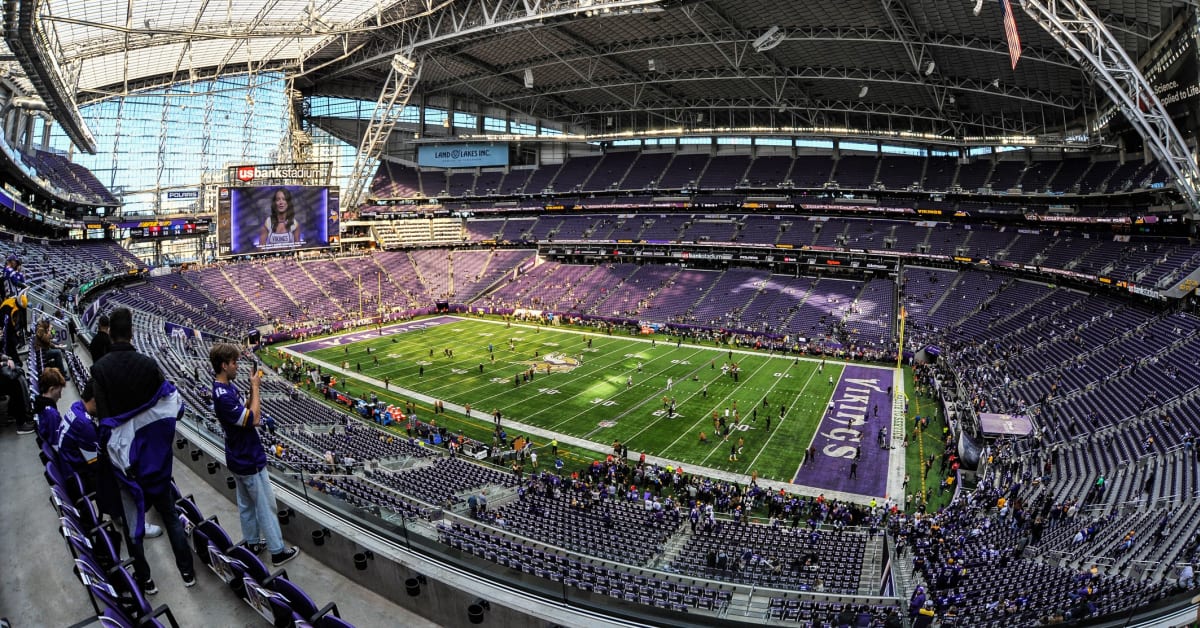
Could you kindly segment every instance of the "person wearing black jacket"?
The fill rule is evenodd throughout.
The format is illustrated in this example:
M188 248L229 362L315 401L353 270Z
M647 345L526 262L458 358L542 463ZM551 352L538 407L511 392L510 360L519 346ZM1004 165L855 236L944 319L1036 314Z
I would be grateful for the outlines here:
M111 313L112 344L106 355L91 366L97 417L100 421L100 451L115 468L126 519L125 538L133 564L135 577L146 594L152 595L158 592L144 554L143 540L147 529L144 525L145 512L151 506L160 513L185 588L196 584L192 552L183 526L175 515L174 499L171 489L172 462L171 445L174 438L174 425L182 411L182 401L173 385L167 382L157 362L151 357L137 352L133 344L133 315L128 308L118 308ZM113 433L119 430L123 438L113 439Z
M18 359L0 354L0 395L7 397L7 415L4 420L5 424L15 423L18 427L18 434L33 434L36 427L31 419L29 404L30 392Z
M112 341L109 332L109 327L110 321L108 315L101 315L97 321L97 332L93 337L88 347L93 362L99 361L110 349L112 345Z
M121 415L141 407L154 397L165 379L156 361L152 358L137 352L132 343L132 314L126 307L113 311L110 320L101 320L101 324L115 322L114 334L103 352L103 358L95 360L90 372L95 381L96 402L99 418ZM107 329L107 324L100 329ZM108 338L107 332L103 335Z

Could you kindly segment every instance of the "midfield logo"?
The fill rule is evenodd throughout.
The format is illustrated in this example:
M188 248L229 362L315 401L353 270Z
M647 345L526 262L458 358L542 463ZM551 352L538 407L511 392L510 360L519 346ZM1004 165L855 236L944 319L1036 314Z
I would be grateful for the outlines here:
M553 352L548 354L537 360L528 361L524 363L534 367L538 373L562 373L569 372L581 365L580 359L557 352Z

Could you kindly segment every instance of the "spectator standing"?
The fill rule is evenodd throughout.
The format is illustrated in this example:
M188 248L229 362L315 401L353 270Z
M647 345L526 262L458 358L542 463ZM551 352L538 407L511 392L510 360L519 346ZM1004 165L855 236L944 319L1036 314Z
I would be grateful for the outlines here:
M273 566L278 567L295 558L299 551L297 547L285 547L277 518L275 500L266 466L266 455L256 427L262 424L260 405L260 386L262 371L256 371L249 377L250 389L245 405L234 382L237 376L239 349L234 345L222 343L214 345L209 356L214 375L212 395L216 417L224 430L225 438L226 465L233 474L236 487L236 495L243 535L252 551L258 553L265 549L270 551Z
M185 586L192 587L196 582L192 552L185 532L175 509L172 482L173 460L172 445L176 424L184 409L182 398L172 383L166 380L155 360L137 352L133 345L133 314L126 308L118 308L110 317L112 350L91 367L102 456L106 456L113 469L126 522L125 534L136 577L146 595L158 593L144 554L143 542L146 530L145 514L148 506L153 506L161 516L169 538L177 567Z
M3 342L0 346L4 354L11 357L15 360L19 354L19 350L22 344L23 322L29 301L28 296L23 292L11 294L0 303L0 320L3 324Z
M7 396L7 415L4 424L17 424L17 434L31 434L35 432L36 426L30 418L30 411L28 405L29 391L19 364L15 359L6 355L0 355L0 394Z
M101 314L97 320L97 330L88 347L91 356L94 362L99 361L110 349L112 342L109 332L109 327L110 321L108 316Z
M10 253L7 258L3 273L3 292L2 296L4 300L24 294L27 286L22 270L21 258L14 253ZM28 322L26 308L28 304L26 298L26 303L16 314L16 325L23 335L28 326ZM16 355L14 352L8 355Z
M22 264L20 257L14 253L10 253L7 257L3 273L3 298L7 299L17 294L26 288L26 284L24 276L21 270Z

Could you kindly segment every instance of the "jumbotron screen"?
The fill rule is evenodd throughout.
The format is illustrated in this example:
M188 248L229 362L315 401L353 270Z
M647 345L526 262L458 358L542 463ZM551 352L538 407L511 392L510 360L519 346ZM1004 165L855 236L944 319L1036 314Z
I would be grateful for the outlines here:
M300 250L326 247L337 244L339 236L339 189L335 187L315 186L281 185L277 186L220 188L218 192L218 234L220 254L225 255L263 254L291 250Z

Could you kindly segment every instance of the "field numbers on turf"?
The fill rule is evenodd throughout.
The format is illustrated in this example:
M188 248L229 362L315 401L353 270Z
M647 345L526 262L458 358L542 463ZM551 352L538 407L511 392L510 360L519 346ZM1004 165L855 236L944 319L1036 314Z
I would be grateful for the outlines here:
M542 343L542 346L554 347L558 347L559 345L558 343L554 342L546 342Z
M394 353L391 353L387 354L387 357L394 359L400 359L404 357L400 354Z
M586 348L582 350L584 351L583 352L595 353L599 352L599 349L593 348Z
M432 365L432 362L428 360L419 360L415 363L421 366L427 366Z
M667 415L667 410L659 409L652 412L651 415L655 417L661 417ZM676 411L671 417L679 418L683 418L682 414Z
M591 403L594 405L611 406L615 406L617 402L600 398L595 398L597 399L593 399Z
M490 379L490 383L503 384L510 382L507 378L498 377L494 377Z
M790 374L786 373L775 372L774 374L773 372L774 377L779 378L790 378L791 376Z
M478 335L482 337L489 337L493 336L493 333L483 332L478 333Z
M453 374L460 375L465 374L468 372L465 370L454 368L452 368L451 371Z
M690 361L686 360L683 360L675 359L670 361L672 364L683 365L690 365Z
M748 431L751 429L749 425L745 424L738 424L731 428L735 431L744 431L742 432Z
M556 395L561 393L558 389L550 388L539 388L538 391L539 393L547 395Z

